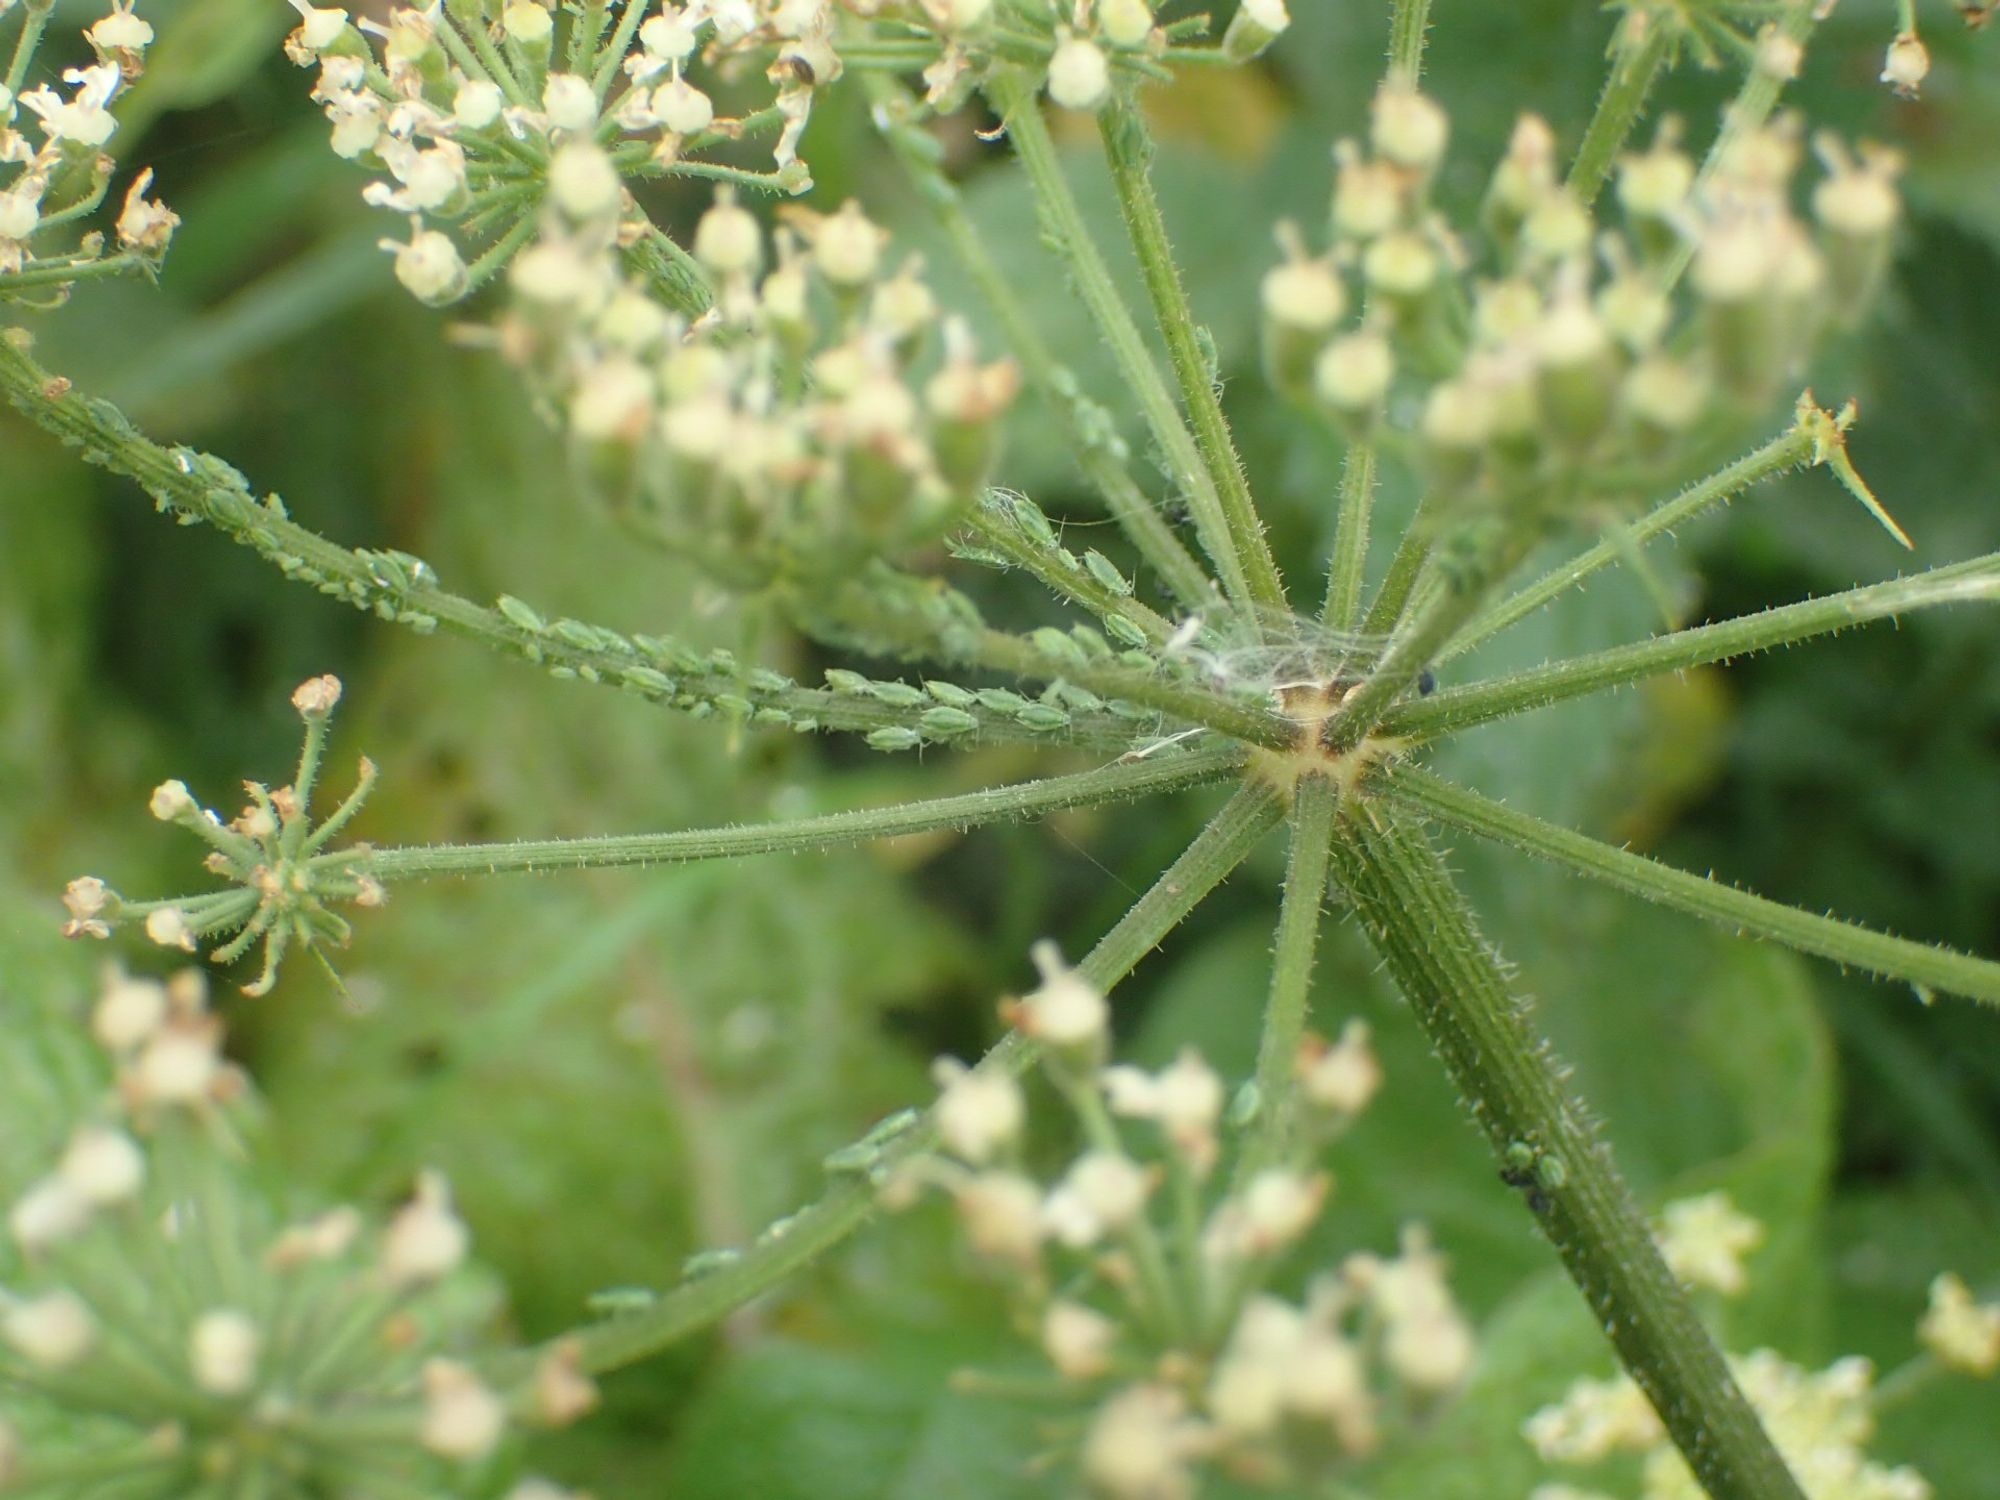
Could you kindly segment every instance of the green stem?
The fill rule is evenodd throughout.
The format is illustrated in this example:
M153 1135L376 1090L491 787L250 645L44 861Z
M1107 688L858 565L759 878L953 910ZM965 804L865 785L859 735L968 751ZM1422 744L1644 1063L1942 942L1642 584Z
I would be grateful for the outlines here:
M1296 1122L1296 1072L1309 1006L1311 980L1326 893L1330 846L1340 799L1338 789L1323 776L1301 777L1294 794L1288 864L1276 936L1273 974L1261 1033L1255 1079L1258 1112L1234 1171L1239 1186L1280 1160L1291 1142Z
M1761 938L1879 976L2000 1005L2000 963L1877 932L1847 921L1803 911L1655 861L1509 808L1414 767L1398 767L1385 781L1391 798L1450 826L1502 843L1617 888L1743 934Z
M153 264L148 257L138 254L121 254L108 257L39 263L31 262L21 270L0 274L0 299L16 291L49 286L64 286L86 281L107 279L146 271Z
M1395 0L1392 16L1388 60L1388 72L1391 79L1415 88L1420 78L1428 23L1429 0Z
M1221 404L1204 331L1197 328L1172 250L1151 173L1154 151L1150 133L1131 95L1122 93L1098 113L1100 135L1125 223L1196 441L1208 481L1219 500L1232 547L1245 569L1250 598L1264 609L1288 613L1286 595Z
M23 27L18 37L4 80L4 86L10 97L18 98L35 53L45 32L53 6L52 0L30 0L24 7Z
M613 631L591 631L590 637L537 627L421 580L385 583L369 553L340 546L291 521L278 499L255 500L242 475L220 461L185 449L170 449L149 441L112 405L76 393L33 361L19 331L0 331L0 390L25 415L97 465L136 481L166 511L212 524L291 576L357 608L374 611L423 633L442 627L505 655L520 657L565 676L613 684L655 703L698 714L723 713L780 723L858 732L909 727L913 711L860 694L809 689L784 681L768 683L716 658L687 653L688 664L665 660ZM1121 751L1131 743L1131 726L1108 715L1074 715L1066 737L1035 730L1004 715L977 709L978 728L963 740L1077 744Z
M1190 610L1206 606L1212 589L1207 575L1127 471L1123 443L1116 435L1109 415L1087 401L1077 390L1074 376L1059 364L964 208L961 194L938 167L929 139L907 119L911 105L906 93L890 79L872 76L866 80L878 120L899 162L936 218L951 247L1000 324L1029 384L1061 428L1061 439L1116 522L1173 595Z
M434 845L377 849L352 862L350 868L384 881L670 864L809 850L1040 816L1057 810L1145 796L1226 778L1242 764L1242 752L1234 746L1104 766L1094 770L945 797L768 824L593 838L466 845Z
M1038 541L1013 519L1014 497L990 491L980 497L967 518L967 526L980 547L993 552L1007 564L1030 573L1057 596L1104 619L1123 621L1153 646L1160 646L1173 634L1174 624L1131 596L1129 583L1121 590L1106 583L1058 543L1051 547Z
M1411 594L1429 556L1433 540L1430 513L1430 498L1427 494L1418 503L1392 557L1382 582L1363 622L1363 633L1381 635L1389 634L1400 621Z
M1803 1500L1802 1494L1738 1388L1685 1291L1667 1267L1584 1102L1567 1091L1561 1065L1531 1029L1527 1009L1510 990L1499 962L1477 930L1443 863L1418 826L1372 802L1347 818L1333 846L1333 863L1357 915L1512 1180L1524 1181L1524 1196L1632 1377L1646 1393L1703 1486L1714 1500Z
M1636 44L1626 46L1622 37L1596 108L1579 148L1566 185L1580 203L1588 207L1598 196L1621 149L1645 111L1652 90L1675 47L1674 29L1662 12L1634 10L1627 13L1624 27L1643 23L1644 29Z
M1660 674L1706 665L1925 608L1963 602L2000 601L2000 552L1904 578L1887 581L1600 651L1483 683L1441 691L1430 698L1398 704L1382 716L1381 727L1386 734L1426 739Z
M876 1194L872 1180L856 1179L837 1186L816 1202L774 1227L727 1267L675 1289L642 1311L587 1326L552 1342L550 1347L572 1337L581 1341L583 1366L598 1373L641 1360L729 1315L852 1234L875 1214ZM1281 816L1278 797L1261 784L1240 788L1183 853L1076 967L1091 983L1109 991L1197 905L1236 868ZM1036 1050L1017 1033L1010 1033L983 1057L978 1068L1019 1073L1034 1061ZM881 1172L935 1145L935 1128L928 1123L899 1137L879 1155ZM533 1355L509 1361L506 1372L519 1381L530 1377Z
M1603 568L1623 560L1627 550L1670 532L1712 507L1726 503L1765 478L1813 458L1815 436L1801 424L1686 490L1624 528L1623 540L1609 537L1475 616L1438 654L1441 662L1465 653L1541 608Z
M1009 135L1033 187L1048 241L1069 269L1076 292L1088 310L1142 412L1174 484L1185 491L1199 541L1218 571L1227 594L1245 604L1253 597L1223 507L1181 414L1110 274L1064 174L1033 89L1023 75L1003 71L987 85L991 102L1006 122Z
M1322 622L1337 631L1354 631L1359 620L1377 471L1375 450L1372 444L1350 442L1343 465L1337 522L1322 616Z

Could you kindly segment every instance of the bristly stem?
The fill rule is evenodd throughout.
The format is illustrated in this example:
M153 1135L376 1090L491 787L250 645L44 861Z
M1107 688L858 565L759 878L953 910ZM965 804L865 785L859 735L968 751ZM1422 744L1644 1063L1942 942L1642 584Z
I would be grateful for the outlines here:
M1124 303L1066 178L1034 91L1024 77L1004 70L988 84L989 98L1005 121L1010 139L1033 188L1048 240L1067 266L1077 293L1090 313L1143 414L1175 485L1184 490L1200 544L1216 567L1226 594L1244 605L1255 599L1220 496L1210 481L1200 452L1137 326Z
M1309 774L1297 782L1292 805L1289 856L1275 943L1273 972L1261 1033L1255 1079L1257 1114L1234 1171L1238 1185L1282 1159L1296 1125L1296 1069L1309 1006L1311 981L1326 894L1330 846L1341 793L1324 777Z
M1373 445L1357 441L1348 445L1343 464L1336 527L1321 621L1336 631L1353 631L1359 622L1376 478L1376 453Z
M946 178L929 150L930 141L905 118L911 103L896 81L873 73L864 78L882 130L899 162L936 218L953 251L1005 331L1010 348L1047 411L1061 427L1064 442L1111 515L1173 596L1190 611L1206 607L1213 588L1207 575L1128 472L1108 414L1096 413L1101 431L1087 430L1084 400L1027 313L966 212L958 188Z
M1099 131L1127 229L1210 484L1218 496L1233 546L1245 569L1251 599L1263 608L1284 613L1288 608L1285 592L1218 396L1211 352L1204 349L1204 335L1195 322L1173 253L1151 174L1154 153L1150 133L1131 95L1122 93L1098 113Z
M1675 49L1674 29L1659 13L1634 8L1626 13L1604 88L1571 168L1566 185L1580 203L1588 207L1598 196L1621 149L1645 112L1653 87ZM1634 41L1627 35L1634 26L1644 28Z
M1433 539L1432 533L1431 498L1426 494L1419 501L1399 541L1383 579L1363 621L1363 632L1386 636L1399 622L1430 553Z
M1391 23L1388 57L1388 75L1391 80L1414 88L1420 79L1428 25L1429 0L1395 0Z
M1394 771L1385 781L1390 797L1436 820L1520 850L1645 899L1701 918L1738 933L1765 939L1887 979L1905 981L1925 992L1941 990L2000 1006L2000 963L1874 931L1847 921L1800 910L1682 870L1517 811L1416 768L1405 766Z
M875 1179L905 1159L935 1146L935 1129L928 1121L885 1146L868 1175L845 1182L768 1231L726 1267L672 1290L641 1311L589 1325L544 1347L580 1340L583 1367L600 1373L637 1362L728 1316L848 1237L872 1216L876 1207ZM1182 854L1080 962L1077 969L1094 985L1109 991L1242 862L1282 816L1279 796L1269 786L1258 784L1241 787ZM1033 1062L1036 1049L1012 1032L982 1058L978 1069L1019 1073ZM505 1357L495 1367L517 1387L517 1401L529 1401L535 1352Z
M1810 460L1816 447L1814 434L1801 423L1624 527L1623 539L1607 538L1476 615L1440 650L1440 662L1467 652L1544 606L1601 569L1623 560L1627 550L1670 532L1714 506L1724 504L1763 479Z
M1377 801L1349 814L1332 846L1335 869L1359 919L1492 1146L1639 1386L1645 1391L1689 1465L1713 1500L1804 1500L1801 1492L1739 1389L1681 1285L1669 1271L1584 1102L1567 1091L1560 1064L1531 1029L1528 1012L1479 932L1435 850L1414 822Z
M1429 698L1397 704L1381 717L1386 734L1426 739L1668 672L1676 672L1798 642L1853 626L1936 606L1969 602L2000 602L2000 552L1906 578L1887 581L1596 652L1478 684L1444 690Z
M1226 746L1104 766L1096 769L958 795L774 823L597 838L462 845L433 845L375 849L357 858L349 868L386 882L447 876L490 875L668 864L834 847L886 838L951 829L963 830L997 821L1032 818L1057 810L1145 796L1223 779L1243 763L1241 748Z

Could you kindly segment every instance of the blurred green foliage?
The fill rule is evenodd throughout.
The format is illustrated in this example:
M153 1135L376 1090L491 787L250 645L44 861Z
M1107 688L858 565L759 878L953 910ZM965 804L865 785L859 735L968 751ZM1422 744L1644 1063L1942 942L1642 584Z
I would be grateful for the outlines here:
M1080 951L1195 828L1201 807L1173 804L911 845L719 868L424 887L364 922L343 996L305 964L268 1000L231 1006L236 1044L268 1095L286 1163L319 1194L388 1202L422 1164L444 1167L528 1337L574 1322L597 1287L670 1280L686 1253L739 1238L816 1191L821 1154L924 1091L928 1056L980 1046L1034 936ZM334 767L364 747L386 773L361 835L401 842L659 828L796 814L996 781L1025 768L1007 754L890 762L782 735L741 737L366 620L301 590L209 534L179 531L15 422L0 420L0 1188L17 1188L57 1129L64 1041L95 956L59 950L54 894L72 873L100 869L134 890L168 885L176 836L143 817L145 789L169 773L225 806L239 777L280 774L296 732L283 695L307 674L333 669L349 683ZM347 541L419 551L462 593L512 592L625 629L668 629L809 667L807 655L580 507L554 448L500 370L395 289L356 175L336 158L275 42L288 17L268 0L180 0L151 8L163 42L125 117L121 154L149 162L186 222L161 287L95 285L38 332L46 359L162 436L225 454L312 526ZM1933 1271L2000 1276L2000 1059L1990 1019L1739 944L1480 847L1454 858L1646 1194L1726 1185L1774 1227L1752 1299L1728 1312L1731 1343L1900 1363ZM1451 773L1516 803L1792 901L1989 954L2000 950L2000 642L1984 615L1944 613L1482 731L1452 748ZM546 1466L604 1494L993 1497L1036 1492L1019 1465L1037 1437L1016 1411L949 1393L949 1369L1008 1358L989 1298L925 1214L884 1228L721 1336L611 1383L611 1411L557 1442ZM1940 23L1924 101L1900 104L1871 84L1894 7L1848 0L1822 33L1797 96L1815 122L1904 144L1913 209L1889 305L1813 376L1822 396L1860 399L1856 458L1932 564L1999 547L2000 57ZM1386 1455L1367 1492L1434 1497L1524 1494L1533 1472L1519 1417L1609 1357L1353 935L1341 930L1319 969L1319 1024L1361 1013L1375 1025L1392 1086L1343 1155L1322 1253L1389 1245L1402 1218L1430 1221L1489 1340L1480 1380L1423 1453ZM1259 225L1324 212L1331 137L1359 129L1383 45L1380 7L1306 3L1267 72L1195 79L1162 98L1161 194L1228 380L1227 400L1289 569L1308 578L1327 541L1338 458L1260 388L1254 369L1254 278L1272 255ZM1517 110L1537 108L1571 141L1589 110L1609 19L1575 0L1438 4L1430 68L1457 132L1449 191L1473 200ZM1660 559L1692 617L1718 616L1886 575L1905 562L1819 475L1768 485ZM1250 1064L1277 868L1254 863L1120 993L1133 1058L1158 1063L1194 1040L1228 1073ZM1024 188L968 133L953 149L992 244L1088 387L1116 391L1038 241ZM1915 1461L1952 1497L2000 1496L1974 1391L1933 1397L1892 1422L1884 1456ZM1629 639L1654 624L1647 594L1615 575L1495 643L1495 664ZM929 243L854 104L817 120L808 150L828 194L859 193L910 242ZM1065 459L1024 438L1003 478L1090 525ZM1669 93L1698 122L1720 98L1715 80L1686 76ZM970 293L934 252L940 295L969 310Z

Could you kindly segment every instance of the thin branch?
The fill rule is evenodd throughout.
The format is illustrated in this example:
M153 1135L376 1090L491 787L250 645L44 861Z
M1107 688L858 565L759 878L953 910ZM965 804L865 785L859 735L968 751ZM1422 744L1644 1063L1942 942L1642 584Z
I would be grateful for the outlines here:
M879 74L865 77L879 126L921 197L931 209L954 252L1006 332L1009 349L1019 359L1028 382L1062 430L1063 441L1111 515L1174 597L1190 611L1206 607L1213 591L1209 577L1130 475L1108 414L1090 408L1041 335L966 212L959 191L937 166L932 140L907 119L912 104L898 83Z
M1356 441L1348 445L1343 464L1337 521L1321 618L1325 624L1338 631L1355 631L1359 622L1377 471L1376 452L1372 444Z
M579 1341L584 1368L599 1373L637 1362L718 1321L766 1292L859 1229L875 1213L877 1184L901 1162L935 1146L935 1128L927 1121L886 1142L857 1176L834 1187L818 1201L768 1228L758 1241L720 1269L676 1288L640 1311L592 1324L550 1342L548 1349ZM1239 865L1282 815L1279 797L1268 785L1256 784L1241 788L1186 850L1076 967L1089 981L1109 991ZM1036 1050L1017 1033L1010 1033L981 1059L979 1070L1019 1073L1033 1063ZM533 1354L503 1359L498 1370L517 1384L517 1400L528 1402Z
M1588 206L1597 198L1621 149L1643 115L1654 85L1675 48L1674 26L1663 12L1634 9L1626 13L1605 85L1572 166L1566 185L1581 204ZM1643 27L1634 41L1627 38L1632 27Z
M1623 536L1605 539L1475 616L1438 654L1441 662L1469 651L1557 598L1598 571L1624 559L1628 550L1670 532L1712 507L1726 503L1765 478L1812 459L1818 439L1803 422L1754 451L1687 489L1623 528Z
M1799 642L1865 623L1942 605L2000 600L2000 552L1904 578L1895 579L1589 654L1481 683L1442 691L1429 698L1397 704L1381 717L1384 734L1426 739L1664 673L1680 671Z
M1658 862L1523 813L1413 767L1398 767L1384 782L1392 799L1441 822L1509 846L1659 904L1691 914L1736 932L1768 940L1850 967L1917 986L1921 992L1946 991L2000 1006L2000 963L1885 934L1840 919L1800 910Z
M1429 0L1395 0L1392 16L1388 57L1388 72L1390 79L1414 87L1420 79L1428 22Z
M1415 821L1372 801L1349 815L1333 845L1334 865L1364 930L1429 1036L1511 1183L1516 1183L1633 1378L1647 1395L1691 1467L1713 1500L1803 1500L1802 1494L1741 1393L1680 1282L1669 1271L1584 1102L1568 1091L1560 1063L1531 1029L1528 1010L1513 992L1438 856Z
M1241 748L1229 746L1112 764L1087 771L944 797L775 823L608 837L463 845L431 845L375 849L345 867L383 881L670 864L819 849L900 836L970 828L997 821L1033 818L1053 811L1151 795L1223 779L1242 765Z
M1327 886L1329 851L1341 793L1323 776L1305 776L1298 782L1292 808L1289 858L1275 942L1274 965L1261 1034L1255 1080L1258 1112L1235 1169L1236 1182L1243 1183L1281 1158L1293 1135L1296 1112L1296 1071L1310 998L1310 988Z
M1153 147L1150 133L1132 98L1121 94L1098 113L1100 135L1125 223L1209 481L1219 498L1233 547L1244 565L1251 600L1268 610L1287 611L1287 598L1220 401L1210 355L1205 349L1169 241L1164 218L1151 178Z
M1065 176L1034 91L1023 76L1003 71L988 84L989 98L1002 117L1033 188L1049 242L1070 271L1075 290L1087 308L1143 414L1174 483L1185 491L1199 542L1216 567L1227 595L1240 603L1250 603L1254 596L1222 503L1178 407L1119 292Z

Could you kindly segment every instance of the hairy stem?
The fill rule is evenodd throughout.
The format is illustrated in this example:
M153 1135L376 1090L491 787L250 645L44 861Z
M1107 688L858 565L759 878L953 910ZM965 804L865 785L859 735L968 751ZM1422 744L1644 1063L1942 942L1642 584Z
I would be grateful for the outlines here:
M1099 113L1100 134L1127 229L1210 484L1219 497L1232 545L1245 569L1250 596L1260 606L1283 613L1289 605L1220 402L1215 377L1174 258L1151 175L1153 148L1150 132L1130 95L1121 95Z
M1385 782L1391 797L1436 820L1520 850L1648 900L1685 912L1739 933L1765 939L1886 978L2000 1005L2000 963L1881 933L1844 920L1803 911L1670 866L1517 811L1416 768L1399 767Z
M1130 475L1108 414L1091 407L1076 389L1074 377L1059 364L966 212L958 189L938 167L931 140L906 119L912 106L906 93L892 79L872 74L865 80L881 126L896 156L936 218L953 251L1004 330L1008 346L1021 363L1027 381L1061 429L1062 440L1118 525L1175 598L1189 609L1203 608L1211 595L1210 579Z
M900 1136L880 1153L869 1176L844 1182L811 1205L771 1228L728 1266L677 1288L641 1311L589 1325L551 1344L577 1339L585 1368L600 1373L639 1361L731 1314L845 1239L875 1214L875 1177L936 1144L935 1128L928 1121ZM1196 906L1235 869L1282 815L1278 795L1266 785L1244 786L1077 967L1086 978L1103 989L1110 990ZM978 1068L1018 1073L1034 1062L1035 1048L1012 1032L983 1057ZM532 1380L529 1360L517 1356L503 1363L501 1372L524 1386ZM524 1389L516 1399L531 1399Z
M1391 80L1412 87L1420 80L1428 23L1429 0L1395 0L1391 23L1388 57L1388 73Z
M1815 450L1814 434L1801 424L1689 488L1625 527L1622 538L1607 538L1476 615L1445 645L1438 658L1445 661L1469 651L1549 603L1600 570L1624 559L1628 550L1669 532L1716 505L1724 504L1767 477L1810 460Z
M1925 608L1957 603L2000 601L2000 552L1940 568L1909 578L1895 579L1596 652L1474 685L1446 690L1426 699L1398 704L1381 717L1384 733L1426 739L1657 675L1710 664Z
M1310 774L1298 781L1292 807L1289 858L1276 936L1273 974L1262 1027L1255 1077L1258 1112L1235 1169L1239 1185L1282 1158L1293 1134L1296 1116L1296 1069L1310 1000L1310 987L1327 886L1329 850L1341 794L1327 778Z
M1376 478L1376 453L1373 445L1354 441L1349 445L1343 463L1338 512L1326 592L1321 615L1324 624L1338 631L1353 631L1359 622Z
M1096 324L1145 419L1174 483L1185 491L1200 544L1216 566L1227 595L1243 604L1254 598L1221 498L1210 479L1200 452L1138 328L1123 301L1064 174L1034 92L1024 76L1004 71L989 83L989 98L1006 121L1009 135L1034 191L1048 240L1067 265L1075 289Z
M1803 1500L1801 1492L1737 1386L1684 1291L1668 1269L1583 1102L1567 1091L1560 1065L1539 1038L1433 848L1415 823L1373 802L1348 815L1332 847L1335 869L1360 921L1486 1135L1638 1385L1644 1390L1708 1494L1718 1500Z
M1105 583L1059 544L1052 549L1031 539L1014 519L1011 495L990 491L979 499L967 519L967 529L976 539L975 547L992 553L1008 565L1028 572L1056 595L1104 619L1116 619L1133 628L1156 648L1172 637L1173 623L1130 595Z
M349 868L384 881L680 863L833 847L872 840L953 829L962 830L997 821L1032 818L1061 809L1144 796L1222 779L1242 765L1242 750L1232 746L1147 759L959 795L768 824L593 838L464 845L434 845L376 849L353 861Z
M1430 553L1433 539L1431 517L1428 513L1429 500L1427 496L1420 500L1399 542L1383 579L1364 619L1363 630L1367 634L1387 635L1399 622Z
M1636 10L1627 13L1603 90L1571 168L1566 186L1585 207L1597 198L1621 149L1644 113L1653 88L1672 53L1675 40L1672 27L1660 13ZM1630 34L1634 26L1642 27L1635 39Z

